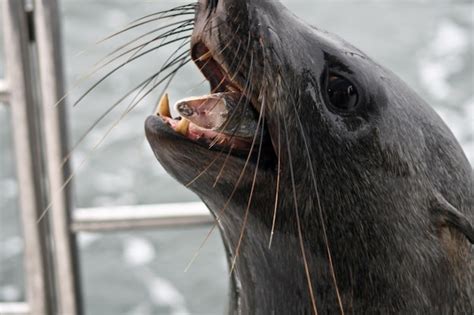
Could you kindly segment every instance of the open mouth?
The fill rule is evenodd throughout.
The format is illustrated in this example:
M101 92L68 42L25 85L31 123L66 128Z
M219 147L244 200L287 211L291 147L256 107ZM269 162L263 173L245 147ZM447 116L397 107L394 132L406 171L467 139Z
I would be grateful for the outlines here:
M177 102L175 107L180 116L172 118L168 96L164 95L158 105L156 114L177 133L193 141L211 148L220 148L241 151L250 151L256 138L261 130L258 123L258 114L252 105L244 91L215 59L210 50L203 43L198 43L193 48L193 59L195 63L209 82L211 87L211 92L207 95L187 98Z

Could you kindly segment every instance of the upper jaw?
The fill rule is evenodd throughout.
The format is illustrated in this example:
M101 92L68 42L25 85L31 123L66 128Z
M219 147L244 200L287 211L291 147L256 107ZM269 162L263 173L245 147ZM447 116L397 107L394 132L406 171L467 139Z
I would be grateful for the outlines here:
M240 94L245 101L245 106L255 109L256 113L253 123L249 117L249 124L254 130L249 129L247 133L240 134L224 130L213 128L200 124L195 120L185 116L175 119L170 115L169 103L167 95L159 102L154 118L149 118L152 122L158 118L165 125L168 132L173 130L178 136L176 140L187 140L188 144L197 144L204 148L222 151L229 151L233 154L248 153L253 150L259 148L260 133L265 133L266 124L263 116L260 120L258 111L260 107L258 96L254 92L262 92L254 87L260 83L245 77L247 71L233 66L228 59L236 51L230 52L218 47L223 46L214 38L220 29L213 34L206 30L201 16L202 12L197 15L194 31L191 40L191 56L194 62L209 82L210 86L210 95L183 101L190 103L197 103L199 107L206 104L199 104L198 100L209 98L216 94L226 95L231 94ZM245 68L249 66L248 56L242 56L243 60L238 60ZM153 124L147 124L147 134L153 131ZM253 84L250 88L246 86L249 81ZM268 143L269 139L265 135L264 139ZM259 117L260 124L256 124Z
M211 93L216 93L228 91L236 91L243 92L243 90L235 80L235 73L233 76L227 68L225 62L219 59L222 59L217 49L213 49L211 45L206 45L203 41L199 41L192 44L191 55L194 62L198 68L210 83Z

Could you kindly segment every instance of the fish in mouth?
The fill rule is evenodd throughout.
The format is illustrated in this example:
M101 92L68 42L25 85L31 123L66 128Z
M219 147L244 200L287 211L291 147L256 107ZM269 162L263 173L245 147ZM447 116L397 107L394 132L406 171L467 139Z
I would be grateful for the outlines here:
M210 94L177 101L176 108L181 117L171 117L168 97L163 97L155 114L146 120L146 136L158 160L170 174L197 194L210 209L221 232L232 273L231 314L244 314L423 313L470 313L473 308L472 228L473 202L472 169L456 139L438 116L409 86L357 49L338 37L303 23L276 0L201 0L196 4L191 45L191 58L210 84Z

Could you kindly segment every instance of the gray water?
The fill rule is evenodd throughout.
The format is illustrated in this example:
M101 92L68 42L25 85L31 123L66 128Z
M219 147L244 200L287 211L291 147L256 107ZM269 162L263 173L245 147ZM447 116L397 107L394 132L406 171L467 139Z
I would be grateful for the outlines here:
M399 75L437 110L453 131L463 147L472 164L474 160L474 41L473 3L468 1L338 1L286 0L286 4L298 15L313 24L338 34ZM223 314L227 302L228 278L222 244L217 234L209 241L189 272L183 273L184 268L207 233L207 228L100 234L83 233L79 237L82 283L86 314L96 315L181 314ZM85 164L77 170L77 176L74 183L75 199L77 207L88 207L193 201L198 199L168 176L155 160L144 139L143 124L145 117L153 110L157 94L147 99L123 120L96 152L89 153L128 104L126 103L95 129L75 153L73 164L76 170L87 157ZM67 82L71 88L76 80L116 46L155 27L149 25L101 45L93 45L97 40L119 29L131 20L161 9L173 7L186 1L61 0ZM22 245L18 216L18 192L15 177L8 108L0 105L0 301L18 301L24 299L23 274L21 269ZM158 69L172 50L159 51L130 65L108 80L78 106L69 110L72 144L76 142L98 116L117 99L139 82ZM202 77L191 64L178 75L168 90L173 101L186 96L208 93L208 87L201 83ZM100 76L94 76L72 92L68 99L70 104ZM3 75L2 53L0 51L0 76Z

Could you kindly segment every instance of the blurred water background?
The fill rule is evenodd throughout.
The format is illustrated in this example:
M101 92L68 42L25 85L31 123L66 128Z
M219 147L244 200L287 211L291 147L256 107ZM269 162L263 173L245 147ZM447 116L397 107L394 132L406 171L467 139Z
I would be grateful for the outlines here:
M399 75L436 109L456 135L473 165L474 159L474 22L473 1L401 1L389 0L341 1L285 0L286 4L300 17L313 24L338 34ZM81 271L85 307L87 315L206 314L224 314L227 302L228 278L222 244L217 234L210 240L188 273L182 272L207 232L207 228L186 229L98 234L84 233L79 236ZM126 107L120 108L94 130L75 153L73 164L76 169L84 158L89 158L78 172L74 184L76 207L89 207L193 201L198 199L168 176L155 160L144 138L143 123L154 107L157 95L153 94L123 120L96 152L90 151ZM158 26L148 25L101 45L94 44L97 40L116 31L135 18L181 4L187 1L81 0L61 0L66 74L69 87L114 47ZM21 301L24 297L22 262L22 243L18 209L18 189L15 178L15 159L12 152L11 127L8 107L0 105L0 301ZM134 62L105 82L78 106L69 110L71 143L76 143L91 124L116 100L160 67L171 51L166 48ZM173 102L185 96L209 93L196 67L190 65L179 74L168 90ZM68 96L69 104L100 77L94 76ZM3 53L0 49L0 78L4 74ZM3 44L0 31L0 48Z

